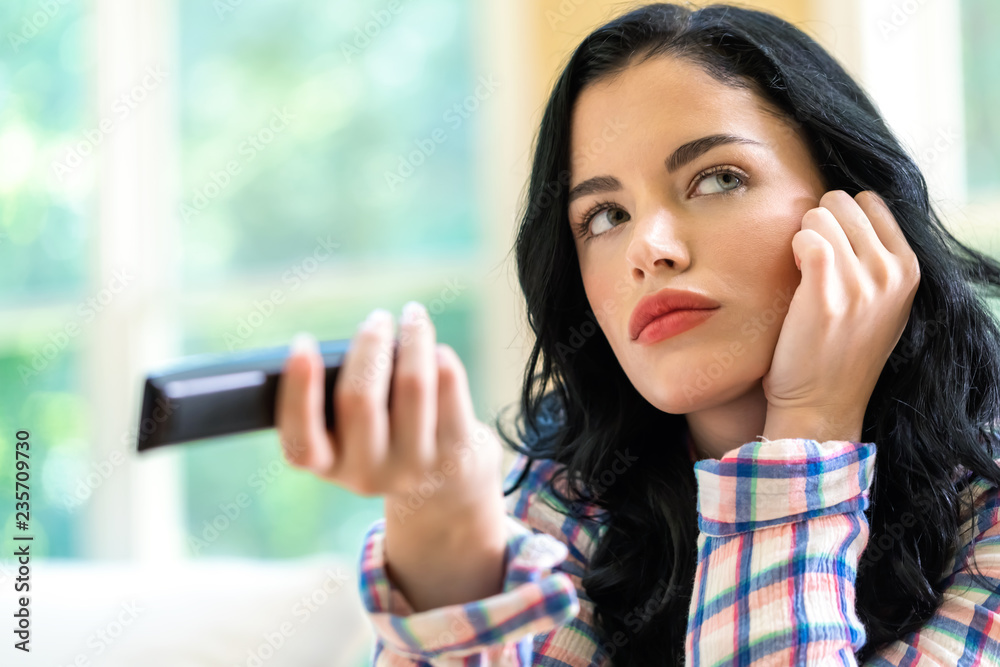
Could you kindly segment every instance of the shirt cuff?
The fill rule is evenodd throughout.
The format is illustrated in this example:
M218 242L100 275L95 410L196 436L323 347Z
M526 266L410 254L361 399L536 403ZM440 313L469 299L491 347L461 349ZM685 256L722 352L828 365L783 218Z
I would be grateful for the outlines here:
M699 528L703 534L718 536L730 535L775 525L802 521L818 516L864 510L869 507L869 489L874 476L876 444L833 440L820 442L810 439L793 438L749 442L727 453L720 459L704 459L694 464L698 488Z
M387 575L384 552L385 517L372 523L365 536L360 566L360 595L379 639L393 652L412 659L423 660L444 656L457 658L488 651L502 655L531 653L531 640L535 634L546 632L576 616L579 611L579 600L573 583L568 574L552 569L568 557L568 546L549 534L533 532L510 515L505 515L508 532L504 563L505 572L502 592L483 599L416 612L400 590Z

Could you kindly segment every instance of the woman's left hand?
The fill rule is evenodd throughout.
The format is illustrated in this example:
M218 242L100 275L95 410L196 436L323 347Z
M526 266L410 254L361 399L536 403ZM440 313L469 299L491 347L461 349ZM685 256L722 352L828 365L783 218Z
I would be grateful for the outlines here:
M885 364L905 329L920 280L919 264L895 218L879 196L868 190L853 198L843 190L824 193L818 205L803 216L801 229L792 237L792 250L802 276L782 325L770 367L762 382L770 412L845 416L860 421Z

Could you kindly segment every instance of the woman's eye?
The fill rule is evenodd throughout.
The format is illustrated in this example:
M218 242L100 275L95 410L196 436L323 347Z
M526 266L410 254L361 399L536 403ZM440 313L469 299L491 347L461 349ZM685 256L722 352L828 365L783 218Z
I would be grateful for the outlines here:
M627 220L628 214L621 209L615 208L607 208L596 213L589 221L593 235L601 234L604 230L598 229L599 225L597 223L603 220L615 220L608 229Z
M702 177L698 184L697 194L714 194L727 192L738 188L742 183L741 177L729 170L709 174ZM698 192L701 186L706 183L717 186L718 190L706 192Z
M586 242L621 224L629 219L629 214L612 201L601 201L591 208L591 212L585 214L582 221L574 224L577 236ZM719 166L695 176L694 182L698 186L694 192L695 196L701 196L715 194L726 194L746 187L750 177L737 168ZM705 183L714 186L714 190L707 191L700 190ZM601 221L607 224L607 229L599 229Z

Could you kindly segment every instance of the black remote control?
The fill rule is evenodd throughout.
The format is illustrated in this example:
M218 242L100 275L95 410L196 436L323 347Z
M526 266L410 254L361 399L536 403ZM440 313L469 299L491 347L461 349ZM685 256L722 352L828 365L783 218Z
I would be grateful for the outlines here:
M147 374L137 434L137 450L141 452L160 446L273 427L275 420L277 386L284 364L290 353L290 345L235 352L202 354L185 357L165 368ZM324 406L327 429L332 429L334 422L332 396L335 380L351 341L347 339L318 341L325 368Z

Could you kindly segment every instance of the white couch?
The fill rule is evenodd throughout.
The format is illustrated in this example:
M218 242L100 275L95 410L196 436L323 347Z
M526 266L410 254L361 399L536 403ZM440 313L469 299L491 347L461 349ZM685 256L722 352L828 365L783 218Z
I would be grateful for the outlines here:
M14 587L15 564L7 557L0 567L7 641L0 651L0 664L60 667L359 667L366 664L375 637L364 613L358 589L357 563L326 556L292 560L202 559L167 565L145 565L129 562L44 559L30 562L31 651L28 655L13 649L12 616L16 606Z

